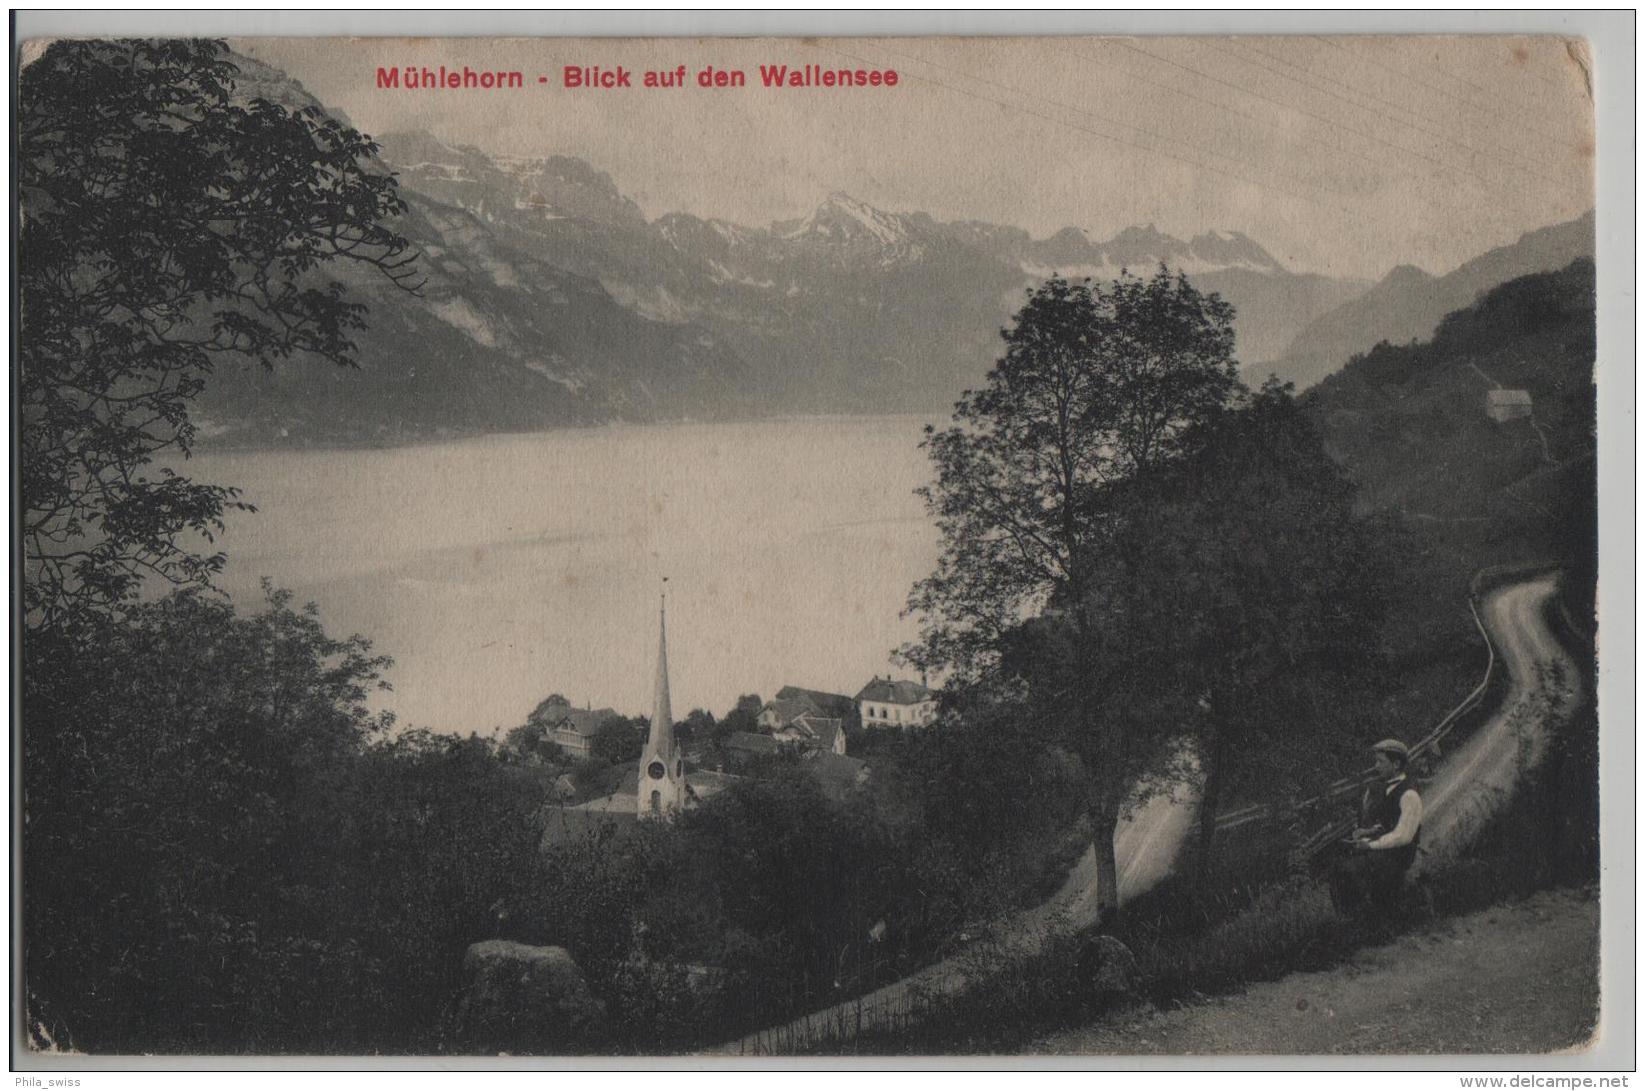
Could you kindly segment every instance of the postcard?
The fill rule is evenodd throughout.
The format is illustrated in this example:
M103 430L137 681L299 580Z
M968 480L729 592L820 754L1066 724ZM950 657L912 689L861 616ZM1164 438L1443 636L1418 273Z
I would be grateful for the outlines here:
M55 38L24 41L18 66L17 469L23 1065L120 1055L522 1058L1000 1057L1581 1054L1598 1035L1601 843L1596 688L1595 124L1592 51L1579 37L1311 35L794 38Z

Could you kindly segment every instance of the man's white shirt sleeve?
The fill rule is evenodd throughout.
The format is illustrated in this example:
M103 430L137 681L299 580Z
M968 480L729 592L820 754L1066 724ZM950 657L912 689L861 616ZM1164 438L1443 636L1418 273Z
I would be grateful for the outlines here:
M1423 815L1423 807L1420 795L1413 789L1408 789L1402 793L1400 804L1400 818L1395 828L1387 834L1368 843L1368 848L1375 850L1400 848L1411 844L1415 839L1421 824Z

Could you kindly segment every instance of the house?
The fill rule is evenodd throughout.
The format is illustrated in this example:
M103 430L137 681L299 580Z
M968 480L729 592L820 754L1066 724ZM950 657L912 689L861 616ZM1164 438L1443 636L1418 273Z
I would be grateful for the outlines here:
M910 681L882 679L876 677L858 693L856 700L864 728L883 727L924 727L935 721L937 693L922 684Z
M563 702L552 700L541 703L529 718L529 722L542 724L545 728L547 740L553 742L574 758L586 758L592 753L594 739L600 728L609 720L618 718L619 714L611 708L591 709L576 709Z
M844 695L784 685L775 698L762 708L757 718L761 727L774 730L787 726L795 717L808 713L814 716L848 720L854 708L852 699Z
M757 717L758 725L780 743L791 744L801 750L817 750L844 755L846 743L844 727L855 711L852 699L844 695L805 689L794 686L784 686L773 700L763 707Z
M1530 392L1523 389L1494 389L1487 392L1486 403L1487 416L1496 423L1504 423L1509 421L1531 417L1533 413L1533 404Z
M781 744L791 744L803 751L827 752L842 755L846 753L846 739L843 721L839 718L818 716L807 712L794 717L787 725L773 730L771 737Z
M756 757L763 757L775 755L782 749L782 745L773 736L746 732L732 732L727 736L723 746L733 757L746 759Z

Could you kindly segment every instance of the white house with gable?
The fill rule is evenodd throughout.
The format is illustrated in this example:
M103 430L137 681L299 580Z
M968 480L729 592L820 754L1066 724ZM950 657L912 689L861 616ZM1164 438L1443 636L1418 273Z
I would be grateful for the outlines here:
M924 727L934 722L937 710L937 693L920 683L903 680L880 679L876 677L858 693L856 700L864 728L883 727Z

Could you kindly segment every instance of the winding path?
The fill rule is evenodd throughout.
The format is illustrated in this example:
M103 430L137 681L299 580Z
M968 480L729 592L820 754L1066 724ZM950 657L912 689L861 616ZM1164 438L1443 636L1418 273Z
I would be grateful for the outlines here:
M1548 629L1544 614L1557 589L1553 573L1502 587L1485 596L1483 619L1507 671L1508 688L1496 713L1448 758L1424 791L1423 853L1417 867L1428 870L1447 863L1503 801L1523 771L1540 761L1549 740L1549 729L1567 721L1582 701L1583 691L1577 666Z
M1496 588L1485 597L1483 619L1507 670L1509 683L1499 711L1446 761L1425 791L1424 852L1418 868L1442 866L1501 802L1521 772L1538 761L1546 746L1548 727L1570 717L1582 698L1577 668L1546 627L1543 613L1556 588L1554 574ZM708 1051L719 1054L790 1054L806 1047L817 1035L858 1030L896 1022L909 1013L918 996L959 991L978 960L961 953L872 992ZM1134 809L1115 838L1122 901L1134 898L1166 877L1189 834L1196 809L1193 798L1157 796ZM991 951L1032 951L1050 929L1078 929L1095 922L1097 905L1094 851L1088 850L1074 866L1061 889L1043 905L1013 915L992 930Z

